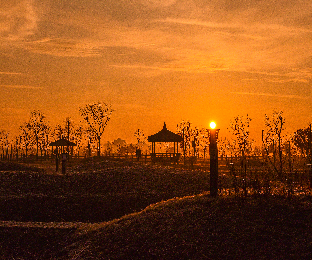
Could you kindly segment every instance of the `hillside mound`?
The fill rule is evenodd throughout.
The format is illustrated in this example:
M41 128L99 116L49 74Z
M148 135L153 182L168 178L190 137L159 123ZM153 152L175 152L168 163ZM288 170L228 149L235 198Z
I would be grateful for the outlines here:
M312 201L311 197L289 199L280 197L254 198L249 198L245 200L236 198L225 198L211 199L206 194L173 199L152 205L140 212L128 215L116 220L100 224L92 230L81 230L76 242L67 248L66 259L230 259L312 259Z

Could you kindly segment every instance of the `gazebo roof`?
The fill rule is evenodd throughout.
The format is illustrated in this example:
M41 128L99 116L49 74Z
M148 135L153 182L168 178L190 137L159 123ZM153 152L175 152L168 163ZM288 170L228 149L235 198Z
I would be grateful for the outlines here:
M148 137L148 141L151 142L180 142L183 140L181 136L170 131L166 128L166 124L164 123L163 129L157 133L153 135L149 136Z
M73 142L69 141L66 139L60 139L58 140L50 143L49 146L75 146L77 145Z

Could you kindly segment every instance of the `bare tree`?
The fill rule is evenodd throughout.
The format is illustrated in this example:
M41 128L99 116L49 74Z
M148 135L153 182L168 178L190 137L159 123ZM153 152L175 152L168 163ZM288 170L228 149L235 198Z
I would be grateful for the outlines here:
M312 164L312 144L311 146L312 140L312 128L310 123L309 126L303 129L298 129L293 137L293 141L295 146L299 149L302 156L306 158L307 162L307 163Z
M243 185L244 195L247 196L247 165L246 156L250 151L252 141L251 141L249 137L250 133L249 129L250 125L251 118L247 115L246 119L244 120L242 116L238 116L234 118L234 121L231 121L230 130L231 130L234 137L235 142L233 144L237 145L236 146L236 150L240 153L241 159L241 173L243 177Z
M39 137L40 142L39 143L41 153L41 157L43 154L43 150L44 152L44 156L48 155L47 154L48 149L49 145L49 140L50 128L46 129L48 130L42 132L41 135L40 139Z
M78 158L79 158L80 149L81 149L84 137L86 132L84 128L80 125L76 125L73 130L72 139L73 142L76 143L76 150Z
M65 129L59 124L57 124L54 128L52 132L51 133L52 137L56 140L58 139L62 139L64 137Z
M200 136L200 131L196 126L195 128L190 130L192 131L191 134L192 138L191 142L193 150L193 157L194 157L198 156L199 152L199 149L196 148L198 148L200 143L200 139L201 135Z
M183 140L180 145L183 150L184 163L185 163L185 159L186 157L187 151L191 152L190 147L191 149L191 138L192 134L191 123L190 121L184 121L184 120L179 124L177 126L177 134L179 134L183 139Z
M80 108L80 113L81 115L87 123L88 125L88 129L91 135L95 137L97 141L97 155L100 156L101 152L101 137L111 117L113 110L110 105L103 103L97 102L99 103L88 104L83 107Z
M0 130L0 143L2 151L2 154L3 158L8 157L9 141L9 134L8 132L4 130Z
M38 110L35 110L31 112L31 115L29 121L26 123L27 127L30 131L30 133L35 142L36 146L36 156L38 160L38 155L39 147L40 143L44 137L48 134L49 128L49 127L46 121L46 118L43 113Z
M20 138L19 136L15 136L15 151L16 161L18 161L19 157L19 151L21 147Z
M280 179L283 175L283 153L284 137L282 134L285 129L284 124L285 126L285 120L282 110L278 112L274 110L272 116L265 115L265 130L262 131L262 137L263 147L266 153L268 161L272 165L274 170L278 175ZM274 153L273 154L273 162L271 158L270 152Z
M230 141L225 137L223 138L219 138L218 141L218 152L220 155L222 159L224 157L227 156L227 152L230 151Z
M28 123L24 123L21 127L20 125L20 132L19 136L20 140L20 146L25 149L25 158L26 156L27 158L29 149L33 146L34 142L34 140L32 136L32 131L29 124Z
M204 128L203 128L199 130L198 142L199 146L202 150L203 151L203 155L204 161L206 157L206 153L209 147L209 134L208 129Z
M137 140L137 145L136 143L137 149L141 149L142 147L146 142L146 135L145 137L144 133L142 129L137 129L134 134L134 136L135 136Z
M74 140L73 139L73 135L75 131L75 126L73 120L69 117L67 117L65 121L65 125L64 129L65 131L65 135L68 141Z
M231 121L230 128L234 137L235 142L236 146L236 150L239 151L240 155L244 157L250 152L252 140L249 139L250 132L249 130L251 118L247 115L246 119L244 120L242 116L239 116L235 117L233 121Z
M70 141L70 137L72 133L73 135L74 130L74 126L73 122L70 117L67 117L63 123L61 126L61 124L57 124L53 130L52 134L55 139L60 139L65 138Z

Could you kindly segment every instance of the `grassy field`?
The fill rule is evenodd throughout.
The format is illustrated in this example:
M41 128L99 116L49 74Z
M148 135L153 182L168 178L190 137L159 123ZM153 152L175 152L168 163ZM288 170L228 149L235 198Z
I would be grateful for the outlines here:
M67 248L68 252L66 259L312 259L312 213L311 200L297 198L291 200L279 197L259 198L249 198L245 200L234 198L226 198L212 199L204 194L194 196L174 199L153 205L140 212L126 216L120 219L105 223L93 230L84 230L86 233L78 237L76 242Z
M153 165L145 165L120 161L87 160L70 164L66 175L54 173L54 164L43 164L34 166L16 164L0 163L0 221L17 221L33 223L41 222L40 226L8 226L4 223L0 228L0 247L2 259L236 259L311 259L312 245L312 200L310 196L250 196L246 198L228 196L215 199L210 198L207 192L209 185L209 173L202 170L194 170ZM74 227L59 227L58 222L83 222L89 225L79 224Z
M52 259L57 259L64 256L61 252L65 246L72 243L72 239L75 235L76 229L50 228L49 229L42 227L37 228L27 227L0 227L0 246L1 254L0 259L6 260L9 259L23 259L27 260Z
M65 221L98 222L106 221L117 218L130 213L139 211L151 204L171 198L197 194L207 190L209 183L209 177L208 173L200 170L196 171L183 170L166 167L142 165L119 161L97 161L84 161L69 167L67 175L57 174L51 174L32 168L21 171L13 170L0 172L0 220L31 221Z

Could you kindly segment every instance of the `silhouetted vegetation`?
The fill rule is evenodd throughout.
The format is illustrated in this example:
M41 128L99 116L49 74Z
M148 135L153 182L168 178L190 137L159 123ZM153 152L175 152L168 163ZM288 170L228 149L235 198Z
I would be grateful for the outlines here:
M271 190L269 194L278 194L270 197L252 192L247 199L236 196L222 196L217 200L209 198L209 172L198 169L187 169L156 165L148 165L122 160L104 161L100 159L87 158L71 165L68 175L52 174L39 168L7 163L8 169L1 172L1 184L0 219L10 221L42 221L42 228L4 227L0 229L2 240L0 244L3 255L31 259L47 259L54 258L74 259L74 254L82 259L87 258L101 259L101 254L113 259L123 259L127 258L138 259L153 257L171 259L198 259L205 257L219 259L234 256L241 259L256 258L275 258L283 248L283 256L291 255L295 258L304 258L311 253L309 244L311 232L311 196L295 196L291 198L281 189ZM71 228L59 228L58 223L64 221L87 222L103 222L89 227ZM46 222L55 222L55 228L44 228ZM232 179L223 176L221 181L225 184ZM228 190L225 186L221 190L221 194L228 194Z
M90 139L95 139L97 143L97 156L101 156L101 137L111 117L113 110L110 105L108 105L104 103L101 103L97 102L99 103L89 104L85 105L85 106L80 108L80 111L81 115L87 123L88 125L87 131Z
M305 158L306 158L307 163L312 164L312 143L312 134L311 123L307 128L303 129L298 129L293 137L293 141L294 145L298 148L301 155L302 156Z
M298 130L293 134L286 134L286 120L283 115L282 111L273 111L272 115L265 115L262 133L262 143L257 145L250 137L250 125L253 121L247 114L247 117L237 116L230 122L227 137L219 138L218 143L221 172L220 191L228 190L229 195L233 192L238 195L244 194L244 196L255 193L270 193L273 187L282 186L292 194L297 189L308 193L309 179L312 180L309 165L312 161L311 150L311 126ZM78 145L67 152L73 157L88 157L101 154L101 146L104 151L102 155L108 156L133 158L138 148L141 150L145 149L145 154L139 158L147 163L148 146L146 144L146 138L142 129L138 129L134 134L137 140L137 144L127 144L125 140L119 138L112 142L101 142L101 136L110 119L113 110L110 105L98 102L80 108L81 115L87 124L86 128L74 122L67 116L63 124L59 124L54 127L50 126L42 111L32 111L29 120L20 127L20 134L16 138L10 137L9 133L4 130L0 131L1 155L2 159L13 161L23 160L29 162L39 159L53 159L53 152L49 147L50 142L62 138L66 138ZM193 125L190 121L184 120L177 125L176 131L184 140L179 144L182 149L181 163L186 166L190 164L196 167L207 167L209 163L208 149L209 145L209 140L207 128L200 128ZM173 148L165 143L158 146L162 153L171 153Z
M289 250L284 250L284 255L299 258L310 258L311 246L303 241L310 241L311 191L312 176L311 161L311 125L290 134L286 132L286 120L281 112L274 111L272 115L265 115L262 143L258 147L250 137L251 117L236 116L228 127L229 135L218 140L219 154L219 199L209 199L209 138L207 129L195 126L189 121L183 121L177 125L177 133L182 136L182 159L178 165L151 164L147 153L137 161L135 157L136 149L146 149L145 136L142 129L135 130L136 144L129 144L119 138L112 142L102 142L101 137L112 113L110 106L97 103L81 109L81 114L88 124L86 128L66 118L63 123L52 128L41 111L33 111L29 120L21 126L19 136L12 138L6 130L0 131L1 158L0 163L0 221L43 222L61 222L105 223L90 225L91 230L81 227L76 233L76 228L53 229L43 235L42 229L3 227L0 231L4 238L0 244L5 256L19 258L36 259L89 257L97 259L102 254L111 259L124 259L131 255L133 259L152 258L175 259L198 259L203 258L222 259L230 257L245 259L255 257L274 258L278 256L283 244L289 245ZM53 154L48 145L50 141L65 138L78 144L73 151L68 151L71 155L66 175L56 173ZM171 152L172 147L164 142L160 148L163 153ZM25 245L24 239L29 239L34 248ZM59 241L61 235L68 238L64 243ZM35 250L44 239L42 250ZM14 245L22 248L17 252L13 250ZM14 239L13 233L22 240ZM50 243L55 251L48 249ZM220 246L227 250L219 251ZM196 159L189 164L190 158Z

